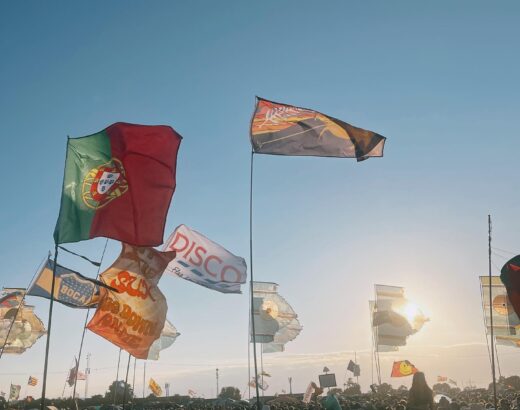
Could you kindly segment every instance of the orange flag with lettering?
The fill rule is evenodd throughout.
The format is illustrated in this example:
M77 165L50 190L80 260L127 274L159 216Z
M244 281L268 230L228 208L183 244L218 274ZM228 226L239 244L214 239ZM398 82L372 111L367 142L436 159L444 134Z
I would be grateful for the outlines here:
M157 285L163 273L170 261L174 259L176 255L175 251L161 252L152 248L131 246L123 243L123 247L120 255L111 267L101 274L101 279L104 283L117 290L117 292L102 288L100 300L95 314L87 326L88 329L104 338L137 358L146 359L151 345L159 337L164 326L168 306L164 296Z

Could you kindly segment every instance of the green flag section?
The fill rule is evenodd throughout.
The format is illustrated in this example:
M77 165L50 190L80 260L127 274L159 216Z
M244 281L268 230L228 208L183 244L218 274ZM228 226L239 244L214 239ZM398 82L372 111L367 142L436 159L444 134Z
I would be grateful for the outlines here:
M115 123L101 132L84 137L68 140L62 196L59 216L54 233L56 244L82 241L96 237L106 237L138 246L157 246L163 242L164 227L168 208L176 186L176 169L177 155L182 137L169 126L151 126L122 123Z
M254 114L251 123L250 139L254 153L295 156L314 156L355 158L359 161L372 157L382 157L386 138L376 133L356 127L337 119L312 110L274 102L258 98Z
M500 278L504 285L506 289L509 300L516 314L520 317L520 254L511 259L502 267L501 272Z

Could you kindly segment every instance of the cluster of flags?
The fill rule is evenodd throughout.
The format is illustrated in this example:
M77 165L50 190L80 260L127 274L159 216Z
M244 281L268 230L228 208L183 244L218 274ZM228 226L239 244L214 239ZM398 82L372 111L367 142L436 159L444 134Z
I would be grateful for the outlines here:
M64 244L104 237L121 242L122 251L116 261L95 280L57 263L57 251L54 260L49 257L29 289L5 289L0 299L0 340L6 339L1 353L22 353L47 331L30 306L23 303L25 295L50 298L71 308L96 308L87 328L137 358L158 360L160 350L171 345L180 334L167 319L167 302L158 285L164 271L221 293L241 293L241 286L247 280L247 267L244 259L233 254L220 245L185 225L178 226L165 243L161 252L153 248L163 243L166 216L176 187L176 162L182 137L171 127L138 125L118 122L97 133L79 138L68 139L60 210L53 237L58 250ZM382 156L386 138L371 131L364 130L316 111L258 98L251 124L250 136L253 152L261 154L355 158L359 161ZM296 338L302 329L296 313L283 297L277 293L277 283L255 282L253 286L253 308L255 331L250 340L261 343L264 353L283 351L286 343ZM69 382L85 377L78 369L77 364L69 373ZM155 395L162 395L161 387L151 378L149 386ZM17 396L16 385L12 385L10 396ZM37 380L31 377L28 384L36 386ZM359 374L359 365L352 371Z
M446 382L455 386L457 386L457 382L456 381L452 379L447 377L448 376L437 376L437 382L440 383L446 383Z

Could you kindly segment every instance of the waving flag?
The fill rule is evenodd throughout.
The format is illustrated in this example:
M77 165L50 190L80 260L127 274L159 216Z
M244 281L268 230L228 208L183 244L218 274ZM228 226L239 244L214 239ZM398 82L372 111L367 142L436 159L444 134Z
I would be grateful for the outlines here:
M111 267L101 274L101 279L104 283L117 290L119 293L102 288L101 297L95 314L87 326L87 328L128 352L135 357L141 359L147 359L152 343L159 338L165 323L167 308L166 299L157 285L167 265L175 256L175 252L161 252L151 248L135 247L124 243L121 254Z
M16 385L12 384L11 383L10 388L9 400L18 400L19 398L20 393L21 389L21 385Z
M314 156L355 158L359 161L372 157L382 157L386 138L374 132L355 127L347 123L316 111L285 104L277 103L257 97L257 103L251 125L250 137L254 152L266 154L298 156Z
M149 388L152 392L154 395L158 397L162 395L162 389L158 383L152 378L150 378L149 383Z
M499 337L516 337L520 336L517 332L517 327L520 326L520 319L516 313L508 295L508 291L502 282L500 277L492 275L490 283L489 276L481 276L480 278L482 297L482 304L487 334L490 334L491 328L491 317L489 291L491 286L491 303L493 318L493 331L495 336Z
M169 126L150 126L122 123L115 123L101 132L80 138L69 139L67 143L67 153L60 211L54 234L55 242L59 244L84 240L96 237L106 237L139 246L156 246L162 244L166 216L175 187L176 165L177 153L182 138Z
M405 361L398 361L393 363L392 371L391 373L391 377L404 377L412 375L418 372L417 368L411 363L407 360L403 360Z
M77 308L86 308L95 307L99 300L100 292L99 287L107 287L104 283L84 276L74 271L57 264L56 266L54 300L70 307ZM54 262L49 258L46 263L31 286L26 293L31 296L35 296L50 299L51 293Z
M437 382L446 382L448 381L448 377L446 376L437 376Z
M30 376L28 380L28 385L32 386L36 386L38 382L38 379L34 377Z
M176 339L180 334L170 321L166 319L163 329L162 329L160 337L154 341L149 350L147 360L158 360L161 351L169 347L174 343Z
M507 294L510 302L514 310L519 317L520 315L520 255L517 255L508 261L502 268L500 277L507 290Z
M221 246L195 231L184 225L180 225L175 230L165 244L163 249L177 251L177 257L168 265L167 272L211 289L224 293L241 293L240 285L246 283L247 273L247 267L244 259L234 255Z

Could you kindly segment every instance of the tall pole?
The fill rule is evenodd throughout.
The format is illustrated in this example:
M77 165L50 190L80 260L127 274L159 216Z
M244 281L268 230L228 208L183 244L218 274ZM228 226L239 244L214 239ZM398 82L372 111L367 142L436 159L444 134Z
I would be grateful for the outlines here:
M256 347L256 340L253 305L254 307L253 284L254 281L253 276L253 225L252 221L253 213L253 170L254 150L251 151L250 170L250 233L250 298L251 322L252 338L253 348L254 370L256 397L256 402L257 410L261 409L258 381L258 369Z
M54 262L52 278L51 285L51 290L48 321L46 347L45 354L44 367L42 387L42 393L40 407L41 410L45 410L45 401L47 381L48 361L50 342L52 323L52 318L54 298L55 284L56 269L57 265L58 251L58 245L56 242L54 253Z
M87 365L85 373L86 378L85 383L85 399L87 398L88 392L88 386L90 375L90 359L91 355L89 352L87 355Z
M77 383L77 379L79 367L84 341L88 321L89 317L90 308L88 308L86 313L80 345L78 356L78 358L75 375L73 393L73 398L75 398ZM98 279L101 267L104 257L108 242L108 238L107 237L101 257L100 263L97 272L96 279Z
M290 395L292 395L292 377L290 377L288 378L290 390Z
M492 288L492 274L491 243L491 234L492 230L491 217L492 216L488 215L488 259L489 281L489 303L490 307L491 343L492 372L493 386L493 390L494 408L497 409L496 379L495 368L495 359L494 340L493 317L493 311Z
M113 402L114 406L116 404L116 400L119 375L120 361L121 357L121 353L122 349L120 348L119 350L118 361L116 377L116 379L114 387Z
M216 398L218 398L219 394L219 370L220 369L216 368Z
M144 362L143 377L143 390L142 397L145 398L145 393L146 377L146 361Z
M124 389L123 400L123 405L122 409L125 410L126 400L127 391L128 381L129 368L130 366L131 355L129 352L128 359L126 373Z
M136 397L135 392L135 384L136 368L136 364L137 358L134 358L134 362L133 377L132 388L133 396ZM134 400L132 400L132 407L133 409L134 401Z
M357 367L357 352L355 352L355 363ZM356 382L359 386L359 376L356 376Z

